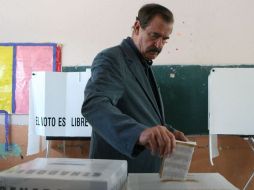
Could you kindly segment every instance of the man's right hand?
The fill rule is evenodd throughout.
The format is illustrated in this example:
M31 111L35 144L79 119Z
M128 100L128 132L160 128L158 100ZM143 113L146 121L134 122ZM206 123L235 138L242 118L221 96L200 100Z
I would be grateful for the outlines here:
M169 131L165 126L158 125L153 127L145 129L140 135L138 144L142 145L151 150L151 153L154 154L158 153L161 156L165 156L171 154L174 149L176 145L176 143L174 134Z

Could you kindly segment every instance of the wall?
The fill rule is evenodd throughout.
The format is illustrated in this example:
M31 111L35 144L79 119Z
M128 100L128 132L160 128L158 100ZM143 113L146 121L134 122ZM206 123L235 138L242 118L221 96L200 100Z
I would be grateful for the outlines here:
M52 0L9 0L0 0L0 27L1 29L0 42L57 42L63 44L63 66L84 65L90 65L95 55L101 50L107 47L120 43L123 38L131 34L131 27L134 22L138 10L144 3L155 2L146 0L144 1L106 0L76 0L72 1ZM254 1L250 0L226 0L222 1L218 0L196 0L192 1L186 0L158 0L157 2L166 6L172 10L175 16L175 25L173 33L169 42L166 46L164 50L155 62L157 64L252 64L254 59L254 37L253 39L254 28L252 23L254 16L253 7Z

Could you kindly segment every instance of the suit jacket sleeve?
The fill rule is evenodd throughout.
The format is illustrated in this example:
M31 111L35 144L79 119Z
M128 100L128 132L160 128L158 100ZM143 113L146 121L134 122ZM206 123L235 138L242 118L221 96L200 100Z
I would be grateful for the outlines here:
M95 57L92 67L92 75L90 79L87 84L85 91L85 99L82 108L82 113L84 116L92 126L94 131L97 133L113 147L121 153L129 157L135 157L143 149L136 145L141 132L148 127L140 123L139 123L131 117L123 113L118 109L117 105L118 101L122 96L125 87L124 80L125 77L122 71L122 66L116 58L107 53L100 53Z

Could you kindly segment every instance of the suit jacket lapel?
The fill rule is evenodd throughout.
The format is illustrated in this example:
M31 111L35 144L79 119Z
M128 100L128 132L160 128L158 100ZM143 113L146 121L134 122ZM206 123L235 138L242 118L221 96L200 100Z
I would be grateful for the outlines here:
M153 79L154 83L156 86L156 92L159 98L158 104L159 108L162 118L163 122L161 123L166 124L165 120L164 109L163 103L159 87L157 84L156 80L155 79L154 73L153 72L151 68L151 72Z
M153 107L157 113L163 123L163 115L161 115L161 112L158 107L157 102L154 96L154 94L151 88L150 82L146 79L147 78L142 77L146 75L143 67L142 64L139 59L135 53L124 40L120 47L121 47L128 63L127 65L139 84L142 88L146 95L150 101ZM140 73L141 72L143 73Z

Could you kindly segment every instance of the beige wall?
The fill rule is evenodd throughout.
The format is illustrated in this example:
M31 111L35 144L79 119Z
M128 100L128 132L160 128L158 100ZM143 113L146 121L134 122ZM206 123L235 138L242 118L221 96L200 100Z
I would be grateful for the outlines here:
M138 9L145 3L155 1L145 0L140 1L132 0L128 1L124 0L76 0L72 1L52 0L13 0L9 1L5 0L0 0L0 27L1 29L0 42L57 42L63 44L63 66L86 65L90 65L95 55L104 48L118 44L125 37L131 34L131 27L134 22ZM254 15L253 9L254 5L254 1L250 0L191 0L157 0L156 2L164 5L171 9L175 16L175 27L173 33L169 42L162 53L155 62L156 64L253 64L254 56L254 27L253 23Z
M241 189L247 181L249 177L254 170L254 152L251 150L246 141L245 141L239 137L229 136L219 136L219 146L220 156L214 160L215 164L214 166L210 166L208 151L208 136L191 136L190 139L197 142L198 146L195 150L190 168L190 172L195 172L199 173L206 172L217 172L221 174L234 185ZM9 157L5 160L0 160L0 171L11 167L23 162L33 159L37 157L45 157L45 152L32 156L25 156L26 149L27 143L27 126L12 126L11 135L10 139L12 143L15 143L21 146L24 158L23 160L19 157ZM87 158L89 149L89 141L67 141L66 144L66 157ZM50 157L63 157L62 142L60 141L54 141L51 148ZM4 127L0 126L0 140L4 139L3 133L4 134L3 128ZM254 181L253 179L249 189L254 189ZM0 143L4 143L1 140Z

